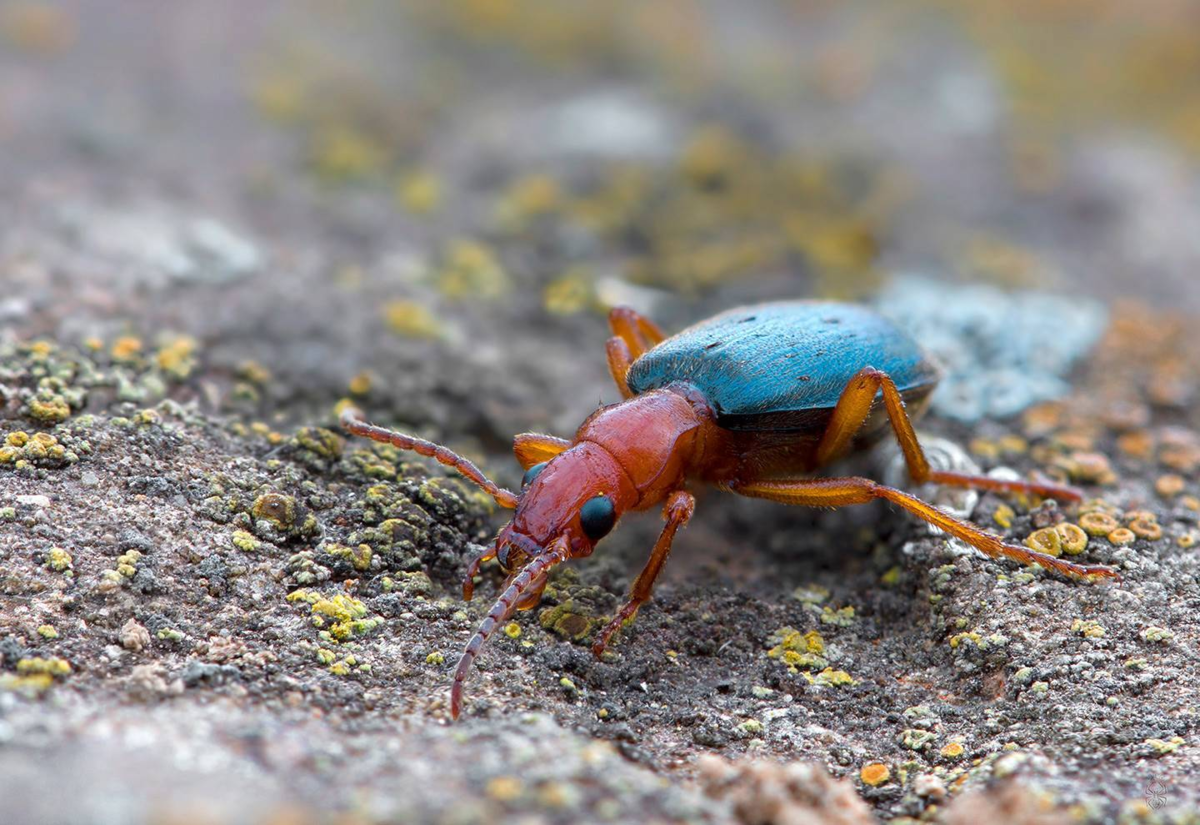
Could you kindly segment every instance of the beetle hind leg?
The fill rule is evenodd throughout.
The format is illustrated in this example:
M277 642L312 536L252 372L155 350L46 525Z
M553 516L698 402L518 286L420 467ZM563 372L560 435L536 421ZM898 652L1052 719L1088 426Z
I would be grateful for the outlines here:
M817 449L816 459L822 466L844 453L871 413L877 395L881 393L894 434L902 450L912 480L919 484L930 482L942 485L1007 493L1025 493L1065 501L1080 501L1083 495L1074 488L1055 484L1002 480L984 476L936 470L931 468L917 437L903 399L893 380L886 373L868 366L862 370L848 383L837 404Z
M837 507L869 503L877 499L883 499L902 508L972 546L992 558L1004 558L1024 564L1037 564L1066 576L1083 579L1102 578L1118 578L1116 571L1104 566L1078 564L1005 542L998 537L960 520L909 494L863 478L862 477L747 482L731 485L734 491L745 496L769 499L787 504L817 507Z

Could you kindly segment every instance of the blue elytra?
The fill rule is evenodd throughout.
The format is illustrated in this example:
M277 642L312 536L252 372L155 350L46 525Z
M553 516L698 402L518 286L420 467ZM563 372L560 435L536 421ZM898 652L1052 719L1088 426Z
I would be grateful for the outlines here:
M850 380L866 366L888 373L907 402L921 401L936 387L940 371L909 335L889 320L863 306L819 301L788 301L741 307L716 315L658 343L633 363L626 377L630 391L636 395L678 383L691 384L703 394L714 409L719 426L732 430L814 430L826 422Z

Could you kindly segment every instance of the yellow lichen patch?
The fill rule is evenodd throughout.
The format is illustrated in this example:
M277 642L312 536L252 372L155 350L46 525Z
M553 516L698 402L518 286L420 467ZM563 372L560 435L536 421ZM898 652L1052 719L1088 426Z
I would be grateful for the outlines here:
M594 624L593 618L578 612L575 603L569 600L560 604L542 611L539 615L539 622L542 628L549 630L565 638L577 641L584 639L590 632Z
M143 348L143 343L139 338L131 336L124 336L116 340L109 351L113 359L120 362L129 362L137 359Z
M845 606L841 608L835 609L828 607L823 607L818 619L824 624L845 627L852 625L856 619L856 612L854 606Z
M1162 538L1163 530L1153 515L1143 514L1130 521L1127 528L1137 537L1152 541Z
M433 314L421 303L409 300L394 300L383 306L383 316L388 328L397 335L412 338L434 338L440 334L441 324Z
M1013 520L1016 514L1013 508L1006 504L1002 504L996 508L993 515L993 519L997 525L1007 530L1012 527Z
M372 135L344 124L336 124L317 131L312 137L311 159L314 170L322 177L332 181L342 181L363 178L379 171L387 161L388 153L379 140Z
M1072 625L1072 631L1081 635L1087 638L1100 638L1104 637L1106 632L1104 627L1098 622L1090 620L1075 619Z
M509 622L504 626L503 631L508 638L517 639L521 634L521 627L515 622Z
M452 244L447 252L443 266L438 274L438 285L442 292L449 297L459 299L494 300L509 292L511 288L508 276L490 248L480 243L467 240L461 240Z
M1072 481L1089 484L1110 485L1116 483L1117 477L1107 456L1102 453L1083 451L1077 451L1057 461L1059 467L1066 472Z
M1069 555L1077 555L1082 553L1088 545L1088 534L1079 526L1066 521L1055 526L1054 530L1059 534L1061 551Z
M816 630L803 633L793 628L785 627L776 631L768 641L771 646L767 653L770 658L779 660L788 666L793 674L802 669L809 670L825 668L828 664L823 655L826 651L824 640Z
M310 605L313 624L322 629L321 638L329 643L335 645L369 633L384 623L383 619L379 616L368 618L368 609L363 602L343 593L328 597L314 591L302 589L291 592L286 598L290 602L304 602Z
M969 643L979 647L983 641L982 636L976 632L964 632L953 635L948 641L952 649L956 648L965 643Z
M311 611L315 619L325 615L333 621L328 628L329 633L336 641L343 642L357 635L366 634L382 623L382 619L366 619L368 611L364 603L345 594L338 594L330 598L321 598L311 604Z
M50 55L61 53L73 46L77 38L77 23L71 13L53 3L30 0L19 0L0 7L0 37L13 47L33 54Z
M1175 474L1167 474L1160 477L1156 480L1155 487L1156 492L1161 496L1165 498L1174 498L1184 491L1186 483L1182 476Z
M950 742L941 748L939 752L942 757L946 759L958 759L964 754L965 750L964 746L959 742Z
M305 98L305 86L294 74L279 72L259 79L250 90L250 97L260 113L269 119L282 123L289 123L297 121L304 110Z
M48 425L60 423L70 417L70 405L62 396L44 391L39 391L38 395L30 399L27 403L28 415L35 420Z
M1027 547L1041 553L1056 557L1060 556L1063 552L1061 534L1053 527L1048 527L1037 530L1023 541Z
M872 787L877 787L889 781L891 777L891 772L887 765L879 762L872 762L863 766L860 771L860 778L863 783Z
M496 801L504 802L511 801L519 797L523 791L523 786L520 779L510 776L499 776L488 781L485 787L485 794Z
M1130 529L1123 527L1119 527L1108 534L1107 538L1109 542L1115 545L1120 546L1128 545L1136 539L1136 535Z
M1163 756L1172 753L1178 749L1185 741L1182 737L1174 736L1167 740L1153 738L1145 740L1145 744L1159 756Z
M46 554L46 566L52 570L59 573L64 573L71 571L72 559L70 554L60 547L51 547Z
M373 556L372 548L368 544L362 543L353 548L342 544L329 542L322 546L325 552L334 557L347 560L356 571L364 572L370 569Z
M547 311L559 315L571 315L587 309L595 300L592 279L583 270L572 270L547 285L543 292L543 303Z
M820 686L831 687L853 686L858 684L858 680L854 679L845 670L835 670L831 667L827 667L815 676L808 672L802 674L809 683Z
M23 676L36 675L47 675L53 677L62 677L68 675L72 672L71 666L66 660L56 657L45 658L39 657L18 659L17 666L17 673Z
M262 386L268 383L271 378L271 374L268 368L256 361L252 360L242 361L237 368L237 374L238 378L258 386Z
M550 176L543 174L535 174L517 180L501 197L496 206L495 214L498 224L514 229L521 229L529 220L551 213L559 207L562 201L562 195L558 183Z
M1083 513L1078 521L1081 528L1091 536L1106 537L1120 526L1118 520L1108 513L1097 511Z
M195 367L195 354L198 342L193 338L185 335L173 338L162 346L154 357L160 370L178 380L186 379L191 373Z
M348 390L352 395L361 396L366 394L370 391L372 384L371 375L366 372L360 372L351 379L348 385Z
M426 171L417 171L405 175L400 181L396 189L396 197L401 206L411 213L423 215L431 213L439 207L442 199L441 182L435 175Z
M231 544L237 549L247 552L253 552L261 549L261 542L250 533L243 530L236 530L231 537Z

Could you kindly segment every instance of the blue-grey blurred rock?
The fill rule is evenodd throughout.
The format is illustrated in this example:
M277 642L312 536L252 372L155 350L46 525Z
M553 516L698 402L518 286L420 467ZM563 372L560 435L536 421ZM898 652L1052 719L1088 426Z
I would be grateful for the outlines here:
M1072 367L1094 347L1108 324L1108 312L1101 303L1078 296L1067 297L1032 291L1014 292L987 285L958 285L910 275L897 276L876 298L878 310L907 328L946 370L943 381L933 398L933 408L939 415L967 422L1015 415L1033 404L1063 396L1069 389L1067 377Z

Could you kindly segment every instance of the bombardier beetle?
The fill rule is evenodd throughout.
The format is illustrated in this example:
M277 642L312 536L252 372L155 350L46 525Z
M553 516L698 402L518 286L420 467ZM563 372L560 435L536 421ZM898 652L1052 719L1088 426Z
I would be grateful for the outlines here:
M742 495L794 505L833 508L884 499L992 557L1033 564L1080 579L1118 577L1109 567L1078 564L1008 543L909 494L862 477L814 477L814 473L847 454L871 445L890 427L903 452L911 481L1076 501L1082 496L1075 489L1048 483L1003 480L931 469L914 431L911 419L923 412L940 376L937 368L910 337L889 320L859 305L818 301L788 301L732 309L667 338L655 324L628 307L616 307L609 313L608 367L624 401L598 409L584 421L571 440L530 433L516 435L513 450L525 473L519 493L498 487L471 462L440 445L369 424L351 407L342 412L344 430L427 456L453 468L515 514L488 549L469 564L462 588L469 601L481 564L494 558L509 576L501 594L466 646L454 674L449 711L455 720L460 715L464 681L483 643L515 611L537 605L551 569L565 560L588 556L625 513L661 506L665 524L626 602L596 638L592 652L599 658L616 631L649 599L679 529L688 523L696 507L692 489L704 483Z

